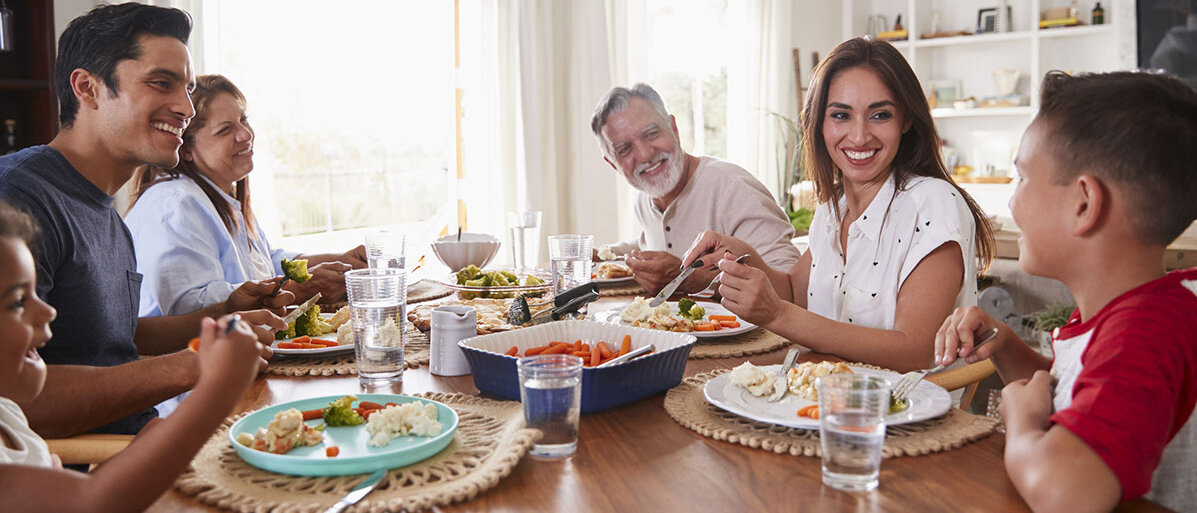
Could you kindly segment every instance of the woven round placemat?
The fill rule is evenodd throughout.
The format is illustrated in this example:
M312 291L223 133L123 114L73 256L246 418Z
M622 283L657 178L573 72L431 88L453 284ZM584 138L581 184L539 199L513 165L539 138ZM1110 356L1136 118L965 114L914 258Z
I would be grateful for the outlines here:
M769 352L786 346L791 343L783 337L761 328L737 335L713 339L699 339L693 346L688 358L692 359L742 357Z
M720 369L686 378L681 384L667 392L664 404L666 410L674 420L683 426L707 437L773 452L805 456L821 456L819 430L795 429L751 420L721 409L709 403L703 395L703 386L712 378L731 370ZM883 457L887 458L911 455L920 455L950 450L990 435L1000 423L992 418L969 414L953 407L946 415L924 421L888 427L882 451Z
M299 356L289 356L272 359L266 370L266 374L290 376L314 376L357 375L354 351L345 351L322 356L303 357ZM430 355L430 343L428 335L416 329L408 322L406 328L406 341L404 349L404 363L407 368L415 368L429 363Z
M599 290L600 296L613 296L636 295L645 296L647 293L643 287L637 283L634 282L622 285L606 286L600 285Z
M409 466L391 470L373 492L349 511L417 511L467 500L494 486L509 473L539 437L539 431L524 428L522 408L519 402L493 400L460 394L425 393L416 395L441 402L453 408L459 414L459 426L453 440L447 448L431 458ZM246 463L238 457L227 438L227 431L237 417L231 417L225 422L201 449L189 468L175 483L181 493L195 497L203 503L238 512L314 512L323 511L340 500L361 480L362 476L316 477L292 476L261 470Z

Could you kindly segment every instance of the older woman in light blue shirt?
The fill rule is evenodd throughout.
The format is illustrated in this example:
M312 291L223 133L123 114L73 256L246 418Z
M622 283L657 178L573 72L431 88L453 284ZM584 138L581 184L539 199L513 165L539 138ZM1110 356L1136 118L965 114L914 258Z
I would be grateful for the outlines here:
M148 168L136 177L136 198L125 219L133 238L139 270L143 275L140 316L179 315L222 301L243 282L264 280L281 274L281 259L306 258L313 278L302 284L288 282L285 286L300 302L321 291L326 301L335 302L345 298L343 273L352 268L365 266L365 250L360 246L343 254L300 255L271 247L250 207L247 175L253 168L253 132L245 112L245 98L235 85L221 75L199 76L192 98L197 113L184 133L179 165L171 170Z

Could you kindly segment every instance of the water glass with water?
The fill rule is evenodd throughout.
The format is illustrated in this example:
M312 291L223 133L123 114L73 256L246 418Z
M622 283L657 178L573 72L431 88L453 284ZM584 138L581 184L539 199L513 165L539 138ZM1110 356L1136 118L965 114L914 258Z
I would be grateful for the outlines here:
M591 272L594 243L594 235L565 234L548 237L551 264L551 268L554 294L556 294L591 281Z
M583 359L572 355L537 355L520 359L517 363L521 397L527 427L542 430L543 437L534 444L530 454L536 457L550 459L564 458L574 454L577 445Z
M378 230L367 233L365 243L368 267L374 269L394 268L405 269L406 238L405 234L386 230Z
M405 269L385 268L352 270L345 273L346 286L354 335L356 363L360 382L363 387L389 386L393 383L402 381L405 335L403 327L406 316L406 273Z
M513 262L513 266L518 270L526 270L538 268L539 257L542 211L537 211L507 212L507 222L510 234Z
M889 406L890 384L882 378L859 373L822 375L817 381L819 400L819 419L822 456L822 482L833 488L846 491L868 491L877 488L879 481L879 471L886 428L885 419Z

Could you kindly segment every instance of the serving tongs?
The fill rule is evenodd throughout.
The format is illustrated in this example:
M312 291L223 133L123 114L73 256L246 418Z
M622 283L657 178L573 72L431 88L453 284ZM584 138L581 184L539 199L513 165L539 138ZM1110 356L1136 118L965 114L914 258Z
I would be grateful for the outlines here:
M545 310L533 315L530 309L526 298L522 295L516 297L512 302L509 308L506 319L510 325L533 325L554 320L559 320L578 311L581 307L599 298L598 285L594 282L589 282L558 294L553 300L553 308Z

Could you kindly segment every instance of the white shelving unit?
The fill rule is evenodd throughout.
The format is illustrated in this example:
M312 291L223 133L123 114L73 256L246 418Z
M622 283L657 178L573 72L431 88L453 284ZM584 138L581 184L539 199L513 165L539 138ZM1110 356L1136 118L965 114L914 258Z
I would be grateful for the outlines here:
M996 8L1000 0L844 0L843 31L845 39L868 33L870 15L884 15L891 29L896 15L901 14L903 26L911 35L907 41L893 42L910 63L929 95L933 84L952 80L960 85L960 97L981 99L997 95L992 72L999 69L1017 69L1021 75L1016 92L1029 98L1028 106L957 109L942 105L932 111L941 137L958 153L962 163L981 171L991 164L998 174L1012 174L1009 164L1022 133L1038 109L1038 86L1044 74L1055 69L1076 72L1109 71L1134 68L1136 56L1134 0L1102 0L1106 24L1038 29L1040 11L1048 8L1070 6L1070 0L1010 0L1012 31L926 39L918 35L930 31L933 13L939 12L942 31L976 30L979 9ZM973 194L988 212L1004 217L1009 215L1006 199L1014 186L985 184L983 194ZM1079 20L1088 24L1095 0L1078 0ZM975 185L964 185L972 192Z

